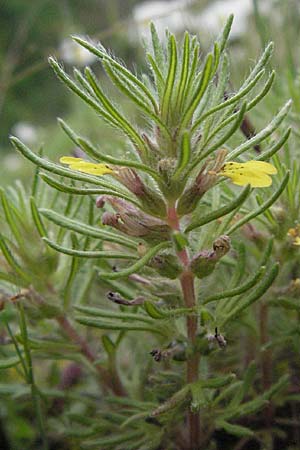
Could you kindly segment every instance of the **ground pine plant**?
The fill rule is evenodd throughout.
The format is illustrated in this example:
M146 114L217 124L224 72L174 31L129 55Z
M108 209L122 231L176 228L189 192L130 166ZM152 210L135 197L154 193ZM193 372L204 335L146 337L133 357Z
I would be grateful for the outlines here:
M58 162L34 152L13 136L12 143L19 152L37 166L31 198L19 187L2 194L2 214L5 224L0 240L3 347L0 366L8 371L1 388L3 393L18 399L21 417L34 412L37 432L26 433L32 448L155 450L232 448L233 444L257 437L249 418L266 411L265 427L270 430L271 405L279 401L289 382L286 374L265 385L261 381L256 356L239 347L251 325L251 314L268 292L278 274L279 265L274 256L272 234L260 232L289 182L289 174L275 154L287 141L291 130L279 128L291 108L288 101L266 126L249 135L245 130L251 113L270 90L274 79L269 63L273 46L269 44L238 90L232 92L226 46L232 21L231 16L211 52L204 56L197 37L186 33L180 43L167 31L165 44L159 40L155 27L151 25L152 47L146 52L149 74L134 74L100 44L96 45L80 37L74 37L76 42L97 56L106 75L118 93L134 105L135 117L128 117L106 93L100 81L89 67L71 77L53 57L50 64L58 78L126 141L128 150L122 157L106 152L106 142L94 142L74 130L63 120L59 119L60 126L76 147L76 153L62 156ZM13 448L25 448L20 443Z

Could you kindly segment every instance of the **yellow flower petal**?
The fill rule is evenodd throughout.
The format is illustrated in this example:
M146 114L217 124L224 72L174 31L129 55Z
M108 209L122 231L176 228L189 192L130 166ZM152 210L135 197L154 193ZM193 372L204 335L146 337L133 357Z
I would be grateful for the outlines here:
M260 171L265 173L268 174L277 174L277 169L270 163L264 161L260 161L250 160L245 163L246 166L254 170Z
M71 164L69 167L70 169L79 171L85 173L96 175L101 175L113 173L114 171L109 167L104 164L96 164L82 161L82 162Z
M70 169L90 174L97 175L101 176L106 174L110 174L114 172L115 171L108 166L102 163L94 163L86 161L81 158L78 158L65 156L60 158L60 162L64 164L68 164Z
M81 158L72 157L68 156L64 156L62 157L61 157L59 161L63 164L73 164L71 163L76 162L74 163L82 161L84 160Z
M253 187L267 187L272 184L272 180L269 174L276 174L277 172L276 168L272 164L261 161L253 161L255 160L243 163L233 162L229 162L225 163L220 173L222 175L231 179L233 183L241 186L249 184Z
M300 237L299 236L294 239L293 245L300 246Z

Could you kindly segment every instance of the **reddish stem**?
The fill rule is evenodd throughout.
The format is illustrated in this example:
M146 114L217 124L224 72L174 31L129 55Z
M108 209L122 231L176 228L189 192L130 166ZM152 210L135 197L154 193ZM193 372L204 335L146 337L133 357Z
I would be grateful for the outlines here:
M99 375L105 386L113 391L116 395L121 396L125 396L126 394L124 387L122 385L121 381L117 375L117 374L115 369L113 375L106 369L100 366L99 364L95 364L97 359L96 355L89 346L87 342L83 337L78 334L76 330L65 316L57 316L56 319L66 335L67 335L72 342L79 346L81 352L87 359L90 362L94 365Z
M185 305L189 308L193 308L196 304L194 284L194 275L189 269L190 262L188 253L186 247L182 250L177 252L177 254L185 269L181 274L180 281ZM200 418L199 413L194 413L189 411L188 415L189 429L189 450L198 450L200 447ZM198 380L199 373L199 366L200 354L193 351L187 360L187 383L192 383ZM196 339L198 322L197 316L193 315L187 317L187 329L188 339L191 347L194 347ZM180 226L175 206L170 206L168 212L168 221L169 225L173 230L180 231Z

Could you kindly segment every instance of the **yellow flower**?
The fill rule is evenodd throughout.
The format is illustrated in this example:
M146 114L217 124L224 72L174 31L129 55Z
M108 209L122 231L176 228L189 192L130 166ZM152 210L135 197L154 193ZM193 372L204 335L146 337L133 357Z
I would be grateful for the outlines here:
M65 157L61 157L59 161L63 164L67 164L68 165L70 169L90 174L97 175L101 176L106 174L110 174L114 172L115 171L108 166L102 163L95 163L86 161L81 158L72 157L64 156Z
M298 246L300 246L300 224L298 224L294 227L296 228L290 228L288 231L287 235L291 238L292 238L292 244Z
M233 183L241 186L249 184L253 187L266 187L272 185L272 180L270 176L277 173L276 168L272 164L262 161L258 161L252 160L244 163L232 162L226 162L219 173L221 175L231 179Z

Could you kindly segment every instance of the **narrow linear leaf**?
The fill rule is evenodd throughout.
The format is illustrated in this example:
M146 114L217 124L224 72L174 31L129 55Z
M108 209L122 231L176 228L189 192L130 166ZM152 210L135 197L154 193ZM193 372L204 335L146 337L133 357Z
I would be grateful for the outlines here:
M204 305L213 301L215 301L219 300L236 296L245 292L252 288L262 277L265 273L266 269L264 266L259 268L259 269L247 282L242 285L230 290L224 291L206 298L203 302Z
M228 141L231 136L235 133L235 131L239 129L243 120L245 112L246 112L247 108L247 104L245 101L237 114L234 122L230 128L203 154L200 155L201 160L205 158L217 149L221 147L224 143ZM223 128L221 124L209 137L206 142L206 144ZM199 162L199 158L198 161L196 162Z
M88 155L92 157L101 161L106 162L120 166L125 167L132 167L140 170L150 175L159 182L161 179L157 172L145 165L134 161L126 160L115 158L109 155L101 153L92 146L90 142L85 139L81 137L78 137L78 143Z
M138 431L133 431L129 432L106 437L101 438L90 441L85 440L82 449L91 449L95 448L99 450L101 448L116 448L117 445L125 443L129 441L136 441L140 438L144 436L144 432ZM127 444L125 448L128 448Z
M102 90L99 85L95 75L88 66L85 70L85 74L88 81L94 92L106 110L108 112L124 131L138 147L141 152L143 148L146 152L145 142L141 139L139 135L127 120L118 111L113 105L111 101L107 97Z
M12 233L19 244L22 245L23 243L23 239L20 231L16 223L16 221L13 215L13 208L12 204L8 200L6 195L3 189L1 187L0 192L0 197L2 206L5 216L5 218L7 222Z
M256 76L247 86L242 89L241 89L234 95L222 103L218 105L215 106L207 111L198 119L194 123L191 131L193 132L198 128L201 123L211 115L229 106L238 102L239 101L251 91L253 87L254 87L265 72L264 70L261 70ZM274 80L274 74L273 76L272 80L273 78Z
M177 62L177 46L175 38L173 35L170 35L169 42L169 63L168 72L166 80L165 89L162 100L161 109L161 116L163 121L167 121L173 90L176 76Z
M269 149L263 152L258 156L255 159L259 161L263 161L267 160L277 153L285 143L288 139L290 135L292 129L290 126L284 133L278 142L277 142Z
M220 52L222 53L224 50L226 46L231 29L234 18L234 14L230 14L225 24L220 40Z
M171 138L171 134L165 124L158 115L158 112L153 112L150 106L141 99L140 92L135 92L134 86L132 83L130 84L124 80L122 75L117 75L113 69L109 64L104 62L103 64L106 71L109 76L117 88L122 92L136 104L139 108L145 112L147 116L153 120L160 128L165 135Z
M31 197L30 200L31 211L33 220L35 224L36 228L38 232L41 237L47 236L47 231L41 219L40 214L36 205L34 197Z
M284 106L268 125L262 130L258 133L252 138L248 140L239 146L228 155L228 160L232 160L236 158L247 150L256 145L260 143L273 133L277 129L288 113L291 107L292 103L290 100Z
M127 237L116 234L88 225L77 220L73 220L51 210L41 208L39 211L43 215L49 220L60 226L77 232L81 234L96 238L110 242L115 242L125 246L136 250L137 244L132 240Z
M235 231L246 223L247 223L254 218L261 214L275 202L279 197L285 188L288 182L289 178L289 172L287 172L280 185L278 188L267 201L266 201L258 208L252 212L251 212L247 214L241 219L234 224L227 232L228 235L232 234Z
M165 319L167 315L162 312L160 310L154 303L149 301L145 301L143 304L143 306L145 310L150 317L154 319L160 319L158 320Z
M218 430L219 429L223 429L228 433L238 437L252 437L254 436L254 432L248 428L245 427L240 425L232 424L228 423L227 421L221 420L217 420L216 425Z
M61 192L72 194L81 195L109 195L115 197L121 198L129 202L142 209L141 205L131 197L130 197L125 194L115 191L105 189L93 188L82 188L69 185L62 183L51 177L45 174L41 174L41 177L47 184Z
M191 154L191 148L190 135L188 131L185 131L182 136L182 140L180 150L180 154L178 160L177 166L175 172L173 176L173 180L179 177L188 164L190 160Z
M187 400L190 395L190 386L188 385L184 386L181 390L177 392L165 402L152 411L151 416L152 417L156 417L169 411L175 408L181 404L186 400Z
M153 52L155 57L155 61L157 62L157 65L162 72L165 68L165 56L162 44L161 43L154 23L152 22L151 21L150 26Z
M60 245L52 241L45 237L42 239L52 248L59 252L72 256L87 258L112 259L127 259L125 260L137 259L137 257L132 255L128 255L125 253L119 253L108 251L89 251L79 250L72 248L67 248Z
M112 322L99 319L94 319L89 317L81 316L75 316L75 320L79 323L86 326L97 328L103 330L107 330L118 331L122 330L127 331L141 331L150 332L156 334L164 335L166 334L165 330L157 329L152 325L151 327L146 325L141 325L134 323L130 323L111 321Z
M4 257L11 268L15 273L17 275L21 277L21 279L27 283L27 284L32 282L31 278L22 268L18 263L7 245L4 237L0 234L0 249L2 252Z
M240 206L241 206L248 196L250 192L251 188L248 184L237 197L230 203L208 214L197 220L192 222L185 230L186 233L192 230L210 222L224 216Z
M190 56L190 36L188 32L186 32L184 38L183 53L182 57L181 70L180 78L178 84L178 91L176 101L176 107L178 107L179 111L181 111L182 105L182 101L188 79L189 70Z
M190 94L192 84L194 80L196 71L198 66L199 53L200 49L199 43L198 43L194 40L192 40L192 49L193 53L189 71L188 80L186 84L182 98L182 104L184 105L188 103L189 99L189 92Z
M220 321L220 326L224 326L224 324L231 320L256 301L264 295L264 294L270 287L277 276L279 271L279 264L275 263L266 275L253 292L249 294L246 298L240 301L239 302L236 307L233 308L228 315Z
M210 80L212 71L213 56L211 53L207 55L201 78L198 85L195 93L191 101L184 114L180 127L183 129L187 127L206 89Z
M98 177L86 174L71 170L49 161L37 155L33 152L16 137L10 137L10 139L15 148L26 158L35 164L41 167L47 171L76 180L90 183L95 184L101 186L105 188L116 190L115 186L102 180Z
M163 242L150 249L140 260L131 266L118 272L99 272L99 277L103 279L107 279L112 280L126 277L141 270L150 260L152 258L161 250L167 248L172 244L169 242Z
M143 92L153 105L154 111L158 110L156 102L151 93L143 83L141 80L140 80L127 69L107 53L107 52L100 43L97 47L91 43L77 36L72 36L73 40L74 40L89 51L94 54L102 60L109 62L112 66L126 77L133 83Z
M81 313L95 317L100 317L130 321L140 321L153 324L153 320L148 317L148 316L136 313L129 313L120 311L116 311L94 307L78 305L73 308Z
M18 356L14 356L14 357L1 358L0 361L0 370L3 369L5 369L13 367L19 364L20 362L20 360Z

